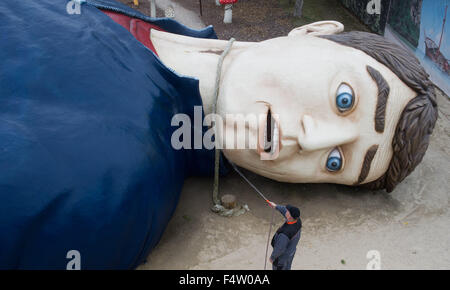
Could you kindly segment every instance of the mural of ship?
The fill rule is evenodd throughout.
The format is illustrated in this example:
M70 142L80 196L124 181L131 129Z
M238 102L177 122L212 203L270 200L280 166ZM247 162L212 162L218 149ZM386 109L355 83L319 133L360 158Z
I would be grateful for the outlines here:
M440 69L444 72L448 74L450 74L450 67L449 60L445 58L445 57L440 50L445 26L448 6L448 4L445 9L445 11L442 28L439 44L438 46L431 38L430 38L425 35L426 56L430 58L433 62L437 64Z

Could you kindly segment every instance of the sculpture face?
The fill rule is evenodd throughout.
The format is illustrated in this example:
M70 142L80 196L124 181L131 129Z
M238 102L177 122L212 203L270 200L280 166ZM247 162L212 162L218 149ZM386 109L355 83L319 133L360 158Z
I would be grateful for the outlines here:
M240 166L267 177L284 182L325 182L352 185L359 181L364 160L368 161L370 169L359 183L365 183L375 180L386 172L393 153L392 148L392 140L398 120L406 104L417 95L385 66L361 51L320 38L306 35L277 38L265 41L251 47L235 57L224 73L217 108L218 113L225 118L226 114L254 114L258 115L270 112L278 117L275 123L279 131L279 154L275 160L261 160L262 149L223 149L224 153L228 159ZM379 86L367 69L377 71L391 88L385 108L385 120L382 132L375 130L375 116L379 92ZM256 138L265 130L259 130L254 126L249 126L246 133L251 138ZM224 136L236 130L235 126L225 125L219 136ZM246 136L241 131L236 136Z

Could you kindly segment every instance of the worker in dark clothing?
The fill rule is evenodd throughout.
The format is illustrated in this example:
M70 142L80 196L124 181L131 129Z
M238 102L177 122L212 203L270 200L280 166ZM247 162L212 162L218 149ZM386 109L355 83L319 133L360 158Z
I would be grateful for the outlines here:
M286 222L280 227L274 235L271 243L273 250L270 260L273 270L290 270L295 253L297 245L300 239L302 223L300 217L300 211L298 208L291 205L284 206L278 205L272 202L269 202L270 206L278 211L286 218Z

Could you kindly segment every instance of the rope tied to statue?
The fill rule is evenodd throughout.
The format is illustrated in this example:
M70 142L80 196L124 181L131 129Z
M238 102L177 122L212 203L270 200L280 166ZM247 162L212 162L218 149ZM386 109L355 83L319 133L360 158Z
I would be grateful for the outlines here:
M216 124L217 104L223 63L225 58L231 49L232 46L235 39L231 38L229 41L227 46L220 56L217 67L214 91L213 114L214 114L213 121L214 121L215 139L216 144L215 151L214 177L213 194L213 199L214 205L211 210L216 213L222 216L238 216L250 210L246 204L242 206L237 206L232 209L227 209L223 206L221 204L219 197L219 176L220 154L220 149L217 148L217 135ZM269 201L245 176L237 167L233 162L229 161L234 170L269 204ZM268 249L275 211L273 208L271 218L266 247L265 255L264 270L266 270L267 262Z
M215 83L214 89L213 116L214 125L215 133L215 140L216 144L215 149L214 179L213 192L213 198L214 206L212 207L212 211L222 216L237 216L242 214L249 210L247 205L241 206L237 206L231 209L226 209L221 203L219 196L219 176L220 154L220 149L217 148L217 128L216 124L217 104L218 99L221 76L223 63L225 58L231 49L232 45L235 40L236 39L232 38L229 41L227 46L220 56L217 67Z

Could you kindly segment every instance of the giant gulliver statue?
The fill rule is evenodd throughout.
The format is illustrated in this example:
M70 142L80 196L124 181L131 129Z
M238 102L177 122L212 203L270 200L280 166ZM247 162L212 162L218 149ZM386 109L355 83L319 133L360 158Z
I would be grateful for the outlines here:
M226 159L261 175L284 182L322 182L364 186L391 191L422 161L437 117L437 109L433 86L426 73L412 54L374 34L359 32L344 32L341 24L331 21L318 22L295 29L286 36L255 43L218 40L211 26L197 32L172 20L150 18L113 0L51 0L29 1L4 0L0 2L0 240L0 269L65 269L76 252L82 269L130 269L142 263L159 240L176 207L184 180L188 175L213 174L214 152L211 148L190 149L173 147L174 115L195 118L195 107L203 107L205 115L216 111L226 122L217 127L217 142L232 136L245 143L257 140L256 147L223 146L222 173L226 171ZM234 125L233 118L252 115L264 116L240 128ZM193 134L204 134L207 130L200 119L200 127L195 121L189 129Z

